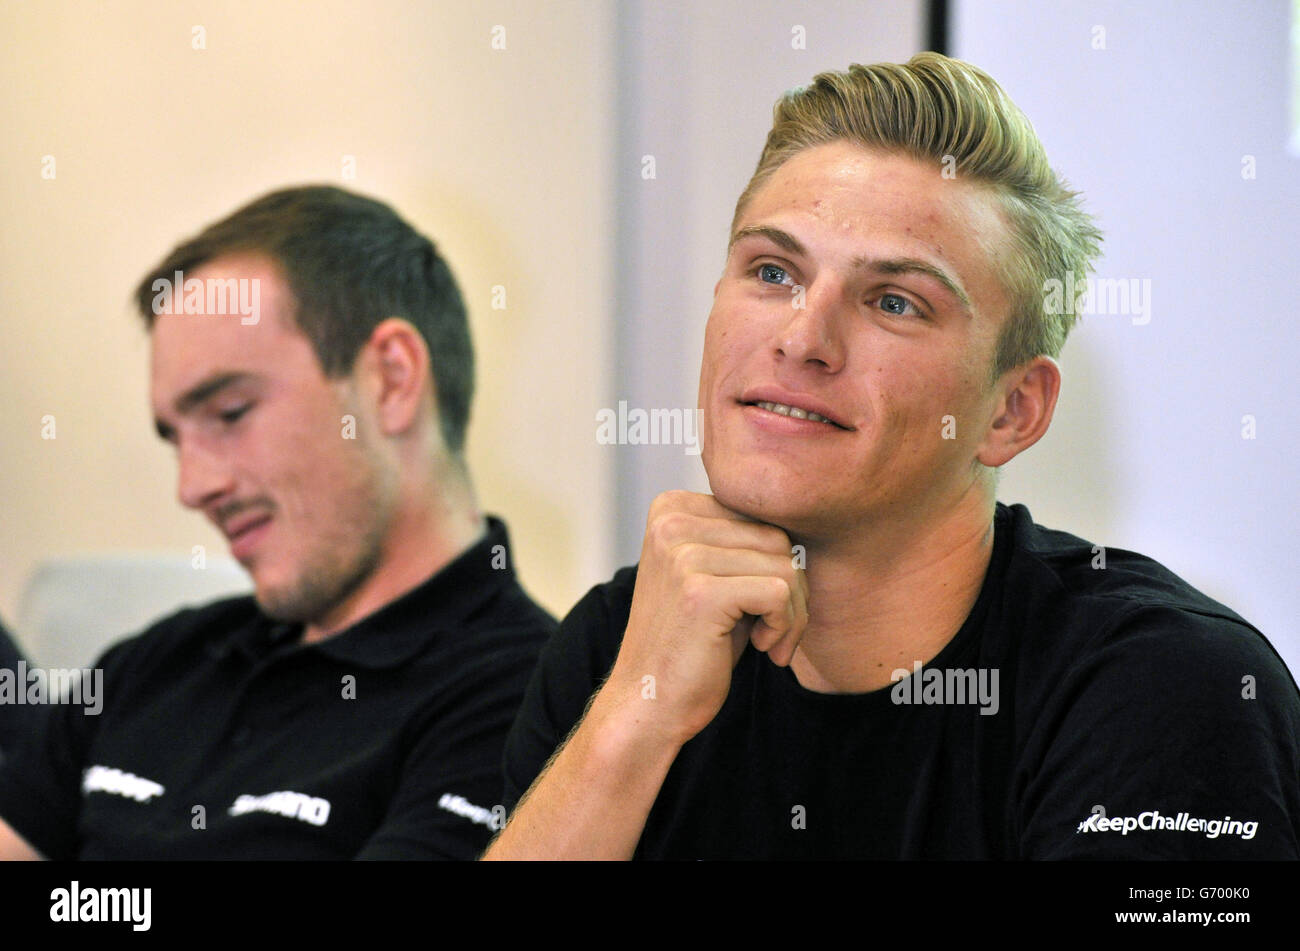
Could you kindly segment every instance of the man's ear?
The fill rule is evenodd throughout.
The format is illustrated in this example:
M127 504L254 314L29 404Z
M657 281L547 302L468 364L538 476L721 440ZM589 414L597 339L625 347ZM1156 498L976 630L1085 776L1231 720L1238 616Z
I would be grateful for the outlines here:
M430 373L430 362L427 347L418 330L407 319L386 318L376 326L363 349L361 360L366 382L374 400L377 424L384 435L397 435L407 431L413 426L424 404L427 379Z
M983 465L993 468L1001 466L1035 443L1046 433L1053 415L1060 389L1061 377L1059 366L1050 356L1039 356L1027 364L1007 372L995 386L1001 393L995 408L995 416L977 452L977 458Z

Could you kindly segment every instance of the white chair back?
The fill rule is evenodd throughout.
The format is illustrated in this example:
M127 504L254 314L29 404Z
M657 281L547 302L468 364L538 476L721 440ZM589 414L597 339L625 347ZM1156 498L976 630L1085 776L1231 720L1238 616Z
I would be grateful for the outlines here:
M155 621L184 607L252 591L251 581L238 563L228 557L207 557L203 568L194 567L190 556L182 554L116 553L51 559L39 563L24 586L13 627L32 663L47 667L89 667L111 643L140 632Z

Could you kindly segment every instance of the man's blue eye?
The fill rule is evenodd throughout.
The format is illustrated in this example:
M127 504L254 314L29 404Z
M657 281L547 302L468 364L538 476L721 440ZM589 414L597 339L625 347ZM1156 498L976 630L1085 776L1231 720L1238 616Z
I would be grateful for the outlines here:
M783 283L787 275L783 268L771 264L765 264L760 266L759 271L760 280L769 283Z
M899 315L905 315L909 307L915 309L909 300L897 294L888 293L881 296L880 300L880 304L883 309L892 314Z

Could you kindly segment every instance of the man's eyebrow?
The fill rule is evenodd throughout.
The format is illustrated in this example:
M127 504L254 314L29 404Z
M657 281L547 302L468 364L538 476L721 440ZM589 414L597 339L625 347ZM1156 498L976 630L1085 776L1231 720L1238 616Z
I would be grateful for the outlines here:
M969 297L955 280L941 269L923 260L911 258L879 259L869 259L863 256L853 258L852 265L855 269L873 270L880 273L895 275L913 273L928 276L940 283L969 310L971 306ZM794 236L783 230L769 226L753 226L740 229L734 233L729 244L728 251L739 241L753 237L765 238L790 253L803 256L807 255L805 248Z
M970 311L971 305L969 297L959 285L943 270L925 261L912 258L880 259L869 259L861 256L853 259L852 266L857 269L873 270L881 273L894 275L912 273L927 276L939 282Z
M728 246L728 253L739 241L752 237L761 237L766 239L792 254L806 255L806 251L801 243L789 233L777 228L769 226L751 226L736 231L732 236Z
M191 411L219 392L233 385L252 379L252 374L245 372L229 372L214 376L199 383L184 393L175 400L175 405L177 412L183 415Z
M233 385L252 379L253 375L245 372L231 372L217 375L199 383L178 397L174 402L176 412L180 415L186 415L207 400L221 391ZM167 441L173 433L172 427L155 417L155 428L160 438Z

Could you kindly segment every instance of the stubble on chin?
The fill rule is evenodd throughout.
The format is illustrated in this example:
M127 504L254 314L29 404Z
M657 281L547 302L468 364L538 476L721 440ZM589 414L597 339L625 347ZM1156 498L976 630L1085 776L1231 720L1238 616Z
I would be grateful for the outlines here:
M376 573L383 559L383 546L386 533L386 519L380 514L386 511L377 483L356 487L356 497L364 501L351 509L351 519L334 524L324 537L317 538L314 550L305 557L294 578L282 586L257 591L256 598L263 612L278 621L289 623L311 623L321 621L352 595Z
M715 468L712 473L706 461L706 472L709 476L710 492L718 503L735 514L752 521L776 525L777 514L773 510L770 488L754 477L758 473L754 473L747 479L734 472L719 472Z
M256 598L263 613L278 621L288 623L311 623L322 619L354 593L373 575L381 559L381 547L378 537L366 537L351 558L346 561L337 560L338 550L331 552L336 557L305 565L296 579L290 585L256 592Z
M810 544L815 541L833 537L844 528L842 513L826 509L818 510L822 503L815 499L795 498L789 494L794 488L784 488L756 477L743 478L737 473L726 475L720 473L718 478L710 477L710 490L718 503L736 514L754 522L770 525L784 531L793 542Z

